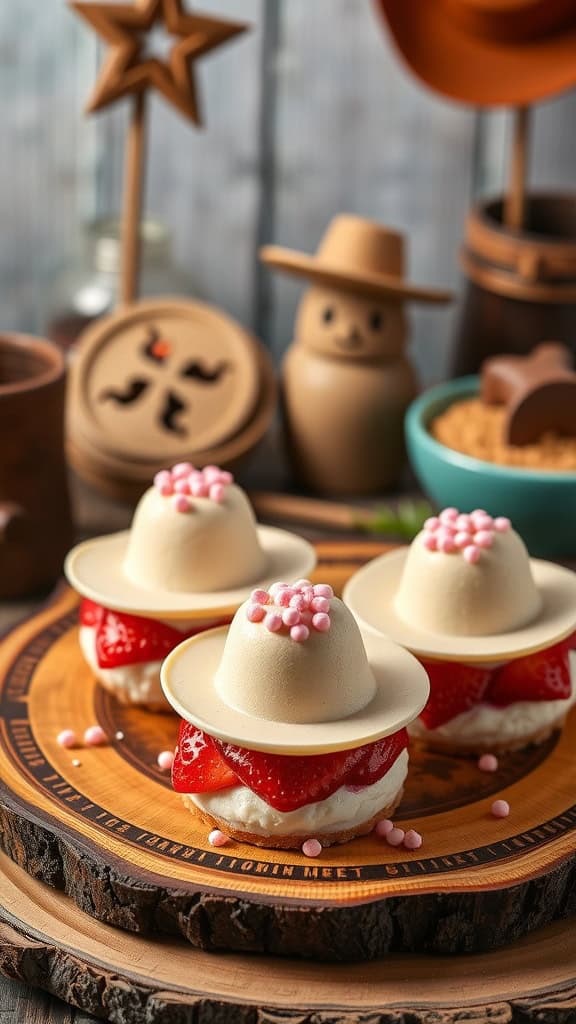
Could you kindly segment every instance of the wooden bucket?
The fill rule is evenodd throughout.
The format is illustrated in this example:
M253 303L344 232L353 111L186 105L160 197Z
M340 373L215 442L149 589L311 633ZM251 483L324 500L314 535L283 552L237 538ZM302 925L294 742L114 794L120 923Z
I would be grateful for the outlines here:
M524 229L516 231L503 225L504 200L499 198L481 202L472 209L467 219L461 262L467 282L454 348L453 373L457 376L477 371L485 358L502 353L526 354L541 340L558 340L570 346L576 357L576 195L542 195L527 197Z

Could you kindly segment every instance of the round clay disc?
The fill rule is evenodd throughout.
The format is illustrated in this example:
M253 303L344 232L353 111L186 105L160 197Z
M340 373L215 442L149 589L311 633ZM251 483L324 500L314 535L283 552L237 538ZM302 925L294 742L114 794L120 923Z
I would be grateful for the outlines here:
M213 307L194 301L171 298L138 302L96 322L81 337L72 368L69 401L69 430L77 445L82 437L99 450L128 461L173 463L219 446L239 432L250 418L258 402L260 377L256 340L238 324Z

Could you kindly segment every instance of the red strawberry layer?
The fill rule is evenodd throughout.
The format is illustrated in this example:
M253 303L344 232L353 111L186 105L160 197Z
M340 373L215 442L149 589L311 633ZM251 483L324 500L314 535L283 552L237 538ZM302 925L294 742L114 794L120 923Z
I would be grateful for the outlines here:
M80 607L80 623L96 629L96 655L99 666L106 669L122 666L163 660L180 642L208 628L206 625L183 632L153 619L110 610L84 598ZM211 625L226 624L231 620L227 619Z
M495 669L481 668L455 662L421 660L430 678L430 698L420 718L428 729L437 728L479 703L485 703L502 708L521 701L532 701L536 702L566 699L571 696L571 682L569 662L569 651L574 645L572 637L551 647L527 656L512 660Z
M174 790L183 793L208 792L240 784L245 785L271 806L284 813L327 798L342 786L361 789L374 783L387 773L408 743L408 736L404 729L386 738L352 750L311 756L283 755L252 751L212 738L188 723L182 722L172 772Z

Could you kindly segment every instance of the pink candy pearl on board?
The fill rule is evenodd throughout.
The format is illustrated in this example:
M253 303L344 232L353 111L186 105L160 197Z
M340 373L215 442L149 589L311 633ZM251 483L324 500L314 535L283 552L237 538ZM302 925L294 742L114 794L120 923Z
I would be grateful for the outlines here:
M472 537L469 533L462 531L456 533L454 540L455 544L457 548L462 549L466 547L472 543Z
M329 600L333 597L333 590L331 586L327 584L318 584L313 587L314 595L318 597L323 597Z
M498 532L505 532L511 528L511 522L509 518L505 517L498 517L494 519L493 525L494 529Z
M303 643L308 639L309 635L309 630L307 626L303 624L298 624L290 628L290 636L292 640L298 643Z
M329 615L325 613L315 613L312 618L312 625L314 629L320 632L325 632L329 631L331 623Z
M493 532L487 529L485 530L481 530L474 534L473 541L476 546L483 548L488 548L492 546L494 537Z
M374 830L376 835L381 838L384 838L393 830L394 826L393 822L389 819L381 819L376 825Z
M310 607L313 612L324 613L328 613L330 610L330 603L327 598L319 597L314 597L311 602Z
M423 840L421 834L415 830L411 829L406 832L403 843L404 847L409 850L417 850L422 846Z
M172 751L165 750L159 753L157 759L157 764L161 771L167 771L171 770L173 763L174 759L174 755Z
M271 632L278 632L282 626L282 618L280 614L273 612L269 612L264 619L264 625L267 630Z
M189 483L187 479L181 478L174 483L173 489L176 494L190 495L191 492Z
M429 532L424 534L423 540L423 544L426 549L432 551L436 551L438 547L438 542L436 534L431 532Z
M210 499L220 504L223 500L225 495L225 489L222 483L211 483L209 493Z
M284 624L288 627L292 627L298 625L300 621L300 613L297 609L293 608L286 608L282 615L282 620Z
M302 845L302 853L308 857L316 857L320 855L322 851L322 844L316 839L306 839Z
M262 589L256 589L251 592L251 601L257 604L264 605L268 604L269 597L268 593Z
M504 818L508 816L510 812L510 806L507 801L502 799L498 799L492 803L491 808L491 812L494 817L499 818Z
M98 746L104 744L107 740L106 734L103 728L97 724L85 730L83 738L86 746Z
M494 772L498 770L498 760L496 756L487 752L481 756L478 761L478 769L485 772Z
M258 603L250 603L246 609L246 616L249 621L255 623L261 622L264 618L266 613L264 607Z
M434 530L438 528L440 524L440 520L437 516L427 518L424 523L424 530Z
M472 544L463 549L463 556L466 561L470 564L476 564L479 560L481 553L481 549Z
M187 497L184 495L179 494L174 497L173 502L173 507L177 512L181 513L185 513L189 511L191 507L191 505Z
M77 737L73 730L69 729L64 729L57 736L57 742L62 748L69 749L75 747L77 744Z
M393 827L387 834L385 838L388 844L395 847L399 846L403 843L405 836L405 832L401 828Z
M212 846L217 847L221 847L226 845L229 841L229 837L224 834L220 829L215 829L210 832L208 837L208 841Z

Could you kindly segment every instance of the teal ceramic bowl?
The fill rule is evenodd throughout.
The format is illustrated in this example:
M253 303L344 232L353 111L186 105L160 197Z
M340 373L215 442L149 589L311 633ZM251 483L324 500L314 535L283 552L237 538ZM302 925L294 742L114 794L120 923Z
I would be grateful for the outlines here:
M493 464L452 450L435 440L427 430L431 420L454 402L479 394L479 377L471 376L454 380L430 389L412 403L406 417L407 446L412 466L424 491L438 507L454 506L464 511L480 507L494 515L508 516L532 553L538 556L563 558L576 557L576 472L539 471Z

